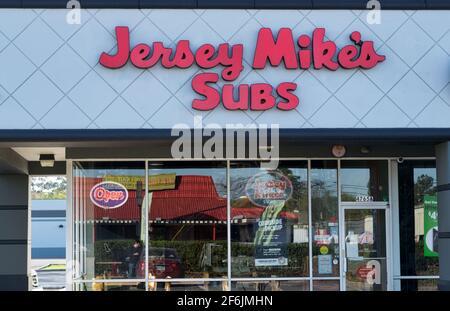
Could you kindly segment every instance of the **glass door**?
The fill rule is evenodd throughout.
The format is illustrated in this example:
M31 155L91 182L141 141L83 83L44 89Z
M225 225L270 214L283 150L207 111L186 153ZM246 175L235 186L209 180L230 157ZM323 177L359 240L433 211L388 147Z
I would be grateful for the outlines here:
M344 232L344 260L343 264L344 280L344 289L350 291L383 291L387 290L387 266L386 243L386 207L369 207L351 207L343 209Z

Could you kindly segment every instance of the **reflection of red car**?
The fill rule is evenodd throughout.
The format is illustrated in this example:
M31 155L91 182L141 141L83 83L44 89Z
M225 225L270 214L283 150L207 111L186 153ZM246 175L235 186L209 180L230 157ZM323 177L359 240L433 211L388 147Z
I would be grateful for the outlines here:
M149 250L149 274L153 275L156 278L184 278L184 269L175 249L167 248L158 248L151 247ZM137 276L139 278L145 278L145 257L142 255L138 263Z

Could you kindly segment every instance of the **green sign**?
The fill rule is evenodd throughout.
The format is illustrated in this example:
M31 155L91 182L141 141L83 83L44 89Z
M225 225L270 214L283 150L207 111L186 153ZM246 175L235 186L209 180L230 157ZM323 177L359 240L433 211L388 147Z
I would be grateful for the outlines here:
M424 198L424 257L438 257L438 218L437 203L437 199L436 195L433 196L429 195L425 195Z

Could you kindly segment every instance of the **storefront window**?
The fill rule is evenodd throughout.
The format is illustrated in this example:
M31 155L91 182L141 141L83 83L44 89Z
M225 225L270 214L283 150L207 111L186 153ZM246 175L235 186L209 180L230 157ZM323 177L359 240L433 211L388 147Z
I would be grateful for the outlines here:
M435 276L439 275L439 264L437 236L438 229L437 216L436 174L435 161L406 161L399 165L399 194L400 240L401 276ZM402 281L402 290L420 290L420 286L424 285L426 287L430 280L426 280L419 282L416 280Z
M248 281L232 282L232 290L241 291L309 291L309 280L277 281L279 280L266 280L262 281Z
M436 279L414 279L410 280L402 280L401 282L402 290L409 291L438 291L438 280Z
M388 176L388 161L384 160L369 160L365 161L357 160L343 160L341 163L340 179L341 185L341 200L344 202L367 202L380 201L387 202L389 199Z
M308 253L308 184L307 161L281 161L277 170L262 170L259 162L232 162L230 174L231 184L231 237L232 277L273 277L277 276L292 277L307 276L309 272Z
M340 289L340 281L338 280L314 280L313 283L313 290L316 291L339 291Z
M357 291L382 291L387 289L386 232L386 212L384 208L377 209L355 208L345 210L345 235L346 271L345 275L346 279L346 290ZM374 273L376 279L372 282L368 282L368 277L369 273Z
M128 282L124 283L118 282L93 282L91 283L81 283L76 285L78 291L84 291L145 291L145 283L143 282L128 283Z
M312 242L313 264L313 276L339 276L339 219L338 210L339 212L338 199L337 176L337 161L311 161L311 183L312 217L312 226L313 238Z
M281 160L276 170L262 169L259 161L175 161L157 162L157 161L91 161L73 162L72 193L74 288L80 290L127 290L180 291L244 290L248 291L293 290L340 290L340 270L338 160L313 160L307 161ZM342 176L366 187L359 195L373 195L377 200L381 197L371 189L377 189L383 194L385 182L373 182L375 175L383 177L382 161L370 168L368 161L358 162L342 161ZM417 211L433 193L429 188L431 172L419 171L414 174L416 194L413 199ZM368 224L371 215L361 218L357 211L350 211L347 226L355 232ZM368 253L358 255L370 258L386 254L373 254L373 247L360 248ZM374 220L373 225L384 229L381 217L379 223ZM424 236L417 229L413 239ZM363 232L377 232L372 226ZM425 259L429 266L437 259Z
M226 291L228 287L227 279L223 281L199 281L187 283L183 282L168 282L170 281L164 282L149 282L149 291L182 291L186 292L197 291Z
M77 162L73 174L73 191L74 241L75 277L83 280L112 279L127 279L146 278L140 268L145 260L144 251L146 240L146 236L142 229L142 217L144 217L142 201L144 194L143 183L145 179L145 162Z
M149 275L157 279L176 278L198 278L227 277L227 233L226 162L174 162L157 163L149 162Z

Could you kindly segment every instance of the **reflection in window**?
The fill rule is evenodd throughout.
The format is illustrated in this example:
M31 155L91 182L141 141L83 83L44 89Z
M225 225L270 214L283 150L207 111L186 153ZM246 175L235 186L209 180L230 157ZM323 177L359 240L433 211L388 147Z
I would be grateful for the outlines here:
M385 160L369 160L365 161L357 160L343 160L341 163L341 200L344 202L360 202L383 201L387 202L389 198L388 189L388 162Z
M75 164L73 175L73 192L74 241L75 277L92 280L99 279L144 278L143 274L139 274L138 266L143 262L143 253L146 237L142 230L142 198L144 197L143 182L145 178L145 162L79 162Z
M232 264L232 277L241 277L307 276L309 272L308 253L308 198L307 161L282 161L276 171L268 171L260 169L260 164L255 162L243 162L233 163L230 174L231 184L231 242Z
M199 163L183 162L166 162L164 163L149 163L149 271L150 276L158 279L175 278L200 278L223 277L227 276L227 210L226 187L226 164L222 162L203 162Z
M437 207L436 184L436 174L435 161L406 161L399 165L399 196L400 242L401 276L437 276L439 273L439 265L437 237ZM420 290L421 284L426 284L426 281L421 283L417 280L412 280L407 282L402 282L402 290Z
M313 280L313 291L339 291L340 289L340 281L338 280Z
M357 245L356 252L351 252L347 249L347 257L366 258L377 258L386 257L386 224L385 211L382 209L349 209L345 211L345 239L346 243Z
M339 276L339 242L338 209L337 172L337 161L311 161L311 189L312 211L312 226L313 238L312 243L313 247L312 251L313 255L313 276Z
M410 280L401 280L401 284L403 292L404 291L438 291L438 280L436 279L421 279L423 280L417 279L412 279Z
M232 290L239 291L309 291L310 289L309 280L280 281L278 280L263 280L259 281L248 281L232 282Z
M386 280L387 276L386 263L386 221L384 209L347 209L345 212L345 231L346 271L345 275L346 279L346 290L357 291L379 291L386 290ZM367 277L369 273L373 273L374 282L369 282Z
M81 283L75 285L75 289L79 291L145 291L145 283L143 282L130 283L102 282L93 282L91 283Z
M155 282L149 281L149 291L180 291L184 292L197 291L226 291L228 287L228 283L227 280L218 282L216 281L200 281L184 283L182 282Z

